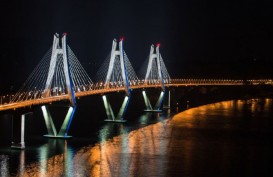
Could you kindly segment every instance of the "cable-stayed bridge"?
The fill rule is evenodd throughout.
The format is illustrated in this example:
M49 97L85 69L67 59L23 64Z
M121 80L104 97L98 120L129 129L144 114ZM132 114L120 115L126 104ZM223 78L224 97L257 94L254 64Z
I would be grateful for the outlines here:
M113 121L124 122L123 116L130 100L131 90L136 89L154 88L158 87L162 90L155 106L152 106L145 91L142 92L147 111L161 111L162 104L167 87L178 86L203 85L240 85L251 84L255 85L260 84L273 84L272 80L268 79L260 80L231 80L209 79L171 79L159 50L161 45L151 46L149 56L142 69L139 78L132 66L128 57L123 48L123 39L118 40L113 39L112 50L102 65L97 73L94 81L92 81L72 50L67 44L66 40L67 34L60 36L55 33L52 47L48 51L27 79L19 91L11 98L9 102L4 104L1 102L0 107L0 111L9 110L13 110L34 105L42 105L42 109L48 131L49 136L56 137L63 137L67 136L70 124L77 106L76 98L90 95L103 94L103 101L108 119L108 121ZM56 102L62 100L69 100L71 106L68 111L61 128L58 133L55 127L47 105L49 103ZM107 98L107 94L111 92L119 92L124 91L125 95L124 100L118 113L115 115Z
M217 79L171 79L163 60L159 50L159 43L156 47L152 44L149 56L142 70L143 77L139 78L133 68L128 57L123 49L123 39L120 40L119 45L115 39L114 39L111 52L98 71L94 83L90 78L71 49L66 43L66 34L63 35L61 39L58 34L54 35L53 45L44 56L23 85L17 93L10 99L8 103L0 103L0 111L11 109L15 109L28 106L53 102L63 100L70 100L71 104L75 104L75 97L79 97L97 94L106 94L111 92L124 91L128 95L130 95L130 90L135 89L161 87L164 92L165 87L176 86L205 85L245 85L246 83L255 85L260 84L272 84L272 80L267 79L257 80L239 80ZM61 40L61 46L59 40Z

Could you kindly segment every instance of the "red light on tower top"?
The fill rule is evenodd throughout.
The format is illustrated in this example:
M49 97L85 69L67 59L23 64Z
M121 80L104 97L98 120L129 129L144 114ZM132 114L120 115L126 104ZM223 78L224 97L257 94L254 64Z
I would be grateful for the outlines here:
M124 41L124 37L122 37L121 36L120 41Z
M156 46L159 47L160 47L160 43L157 43Z
M64 31L63 36L65 36L69 33L65 32Z

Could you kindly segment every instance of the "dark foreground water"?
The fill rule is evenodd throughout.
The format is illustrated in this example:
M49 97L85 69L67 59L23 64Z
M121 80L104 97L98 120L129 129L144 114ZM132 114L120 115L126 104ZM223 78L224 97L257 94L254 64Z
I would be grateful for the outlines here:
M99 130L94 133L95 140L86 138L76 138L69 140L65 140L43 139L42 144L30 145L25 151L12 150L9 148L0 147L0 176L48 176L52 177L59 176L139 176L143 177L150 176L184 176L188 177L195 176L215 176L219 177L232 176L273 176L273 108L272 99L255 99L250 100L244 100L227 101L193 108L177 114L168 119L168 114L161 116L144 115L140 117L135 126L128 124L118 124L104 123ZM149 119L153 119L155 123L148 125L144 123Z

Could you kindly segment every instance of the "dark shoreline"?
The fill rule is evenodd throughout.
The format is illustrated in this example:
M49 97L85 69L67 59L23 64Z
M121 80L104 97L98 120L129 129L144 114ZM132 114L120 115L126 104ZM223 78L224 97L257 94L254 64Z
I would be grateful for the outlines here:
M171 97L172 112L175 112L178 108L179 112L180 112L190 108L218 102L232 100L244 100L260 98L273 98L273 85L259 85L255 86L251 85L246 85L244 86L197 86L177 88L171 88L171 93L175 94Z

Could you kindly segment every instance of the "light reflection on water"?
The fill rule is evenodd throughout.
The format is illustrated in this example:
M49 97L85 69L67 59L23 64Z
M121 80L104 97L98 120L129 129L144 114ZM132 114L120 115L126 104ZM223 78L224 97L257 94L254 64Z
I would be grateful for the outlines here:
M167 142L165 138L159 138L166 134L164 127L167 122L163 122L151 126L145 127L135 131L129 133L125 133L112 139L97 144L93 147L86 147L79 151L75 155L74 160L81 162L80 165L85 167L85 169L90 169L89 174L92 176L133 176L137 173L139 177L149 173L154 176L164 176L164 168L162 162L164 163L164 160L167 146L166 143Z
M230 169L236 159L242 155L237 152L238 145L229 137L229 133L234 129L240 129L241 123L236 120L243 116L248 118L272 111L272 99L266 99L262 100L250 100L246 101L240 100L228 101L212 104L190 109L176 115L171 118L130 132L126 126L127 125L107 123L98 133L99 142L93 145L85 146L76 151L70 146L66 140L60 140L50 139L48 143L38 148L37 151L39 158L37 162L25 165L25 154L23 150L21 153L17 176L48 176L52 177L59 176L159 176L189 175L194 174L206 176L208 168L216 171L215 176L230 176L234 175ZM245 155L247 160L250 165L245 169L251 172L251 166L256 164L257 157L264 156L260 154L259 150L267 150L267 148L256 144L253 148L245 139L241 142L250 153ZM9 157L5 155L0 155L0 176L9 176ZM251 120L247 120L248 124L243 126L243 128L256 129L256 121L251 125ZM148 118L144 116L140 118L140 124L145 124ZM229 130L224 134L217 138L217 133L221 134L222 130ZM258 155L253 154L252 149L258 150ZM221 129L221 131L213 132L210 136L211 131ZM109 139L114 133L119 135ZM240 159L240 163L244 163L244 159ZM255 144L256 139L253 139Z
M9 174L9 168L8 159L9 159L7 155L0 155L0 176L8 176Z
M51 139L50 138L48 143L38 148L39 158L38 163L31 164L31 165L26 167L26 173L23 175L38 176L73 176L73 150L67 145L67 141L65 140ZM64 151L58 155L52 155L58 151L59 150Z
M166 122L162 122L151 126L145 127L135 131L128 133L122 124L118 124L122 135L106 140L105 136L113 130L114 124L107 124L100 132L98 136L102 138L102 142L94 145L81 148L81 149L73 154L73 150L70 150L66 140L52 140L38 149L39 155L39 162L24 166L24 162L21 162L21 167L25 166L23 171L18 172L19 176L134 176L134 174L144 175L148 173L154 176L164 176L164 168L165 156L167 148L167 134L165 126L166 126ZM56 146L63 147L64 151L63 153L50 157L51 152L55 150Z

